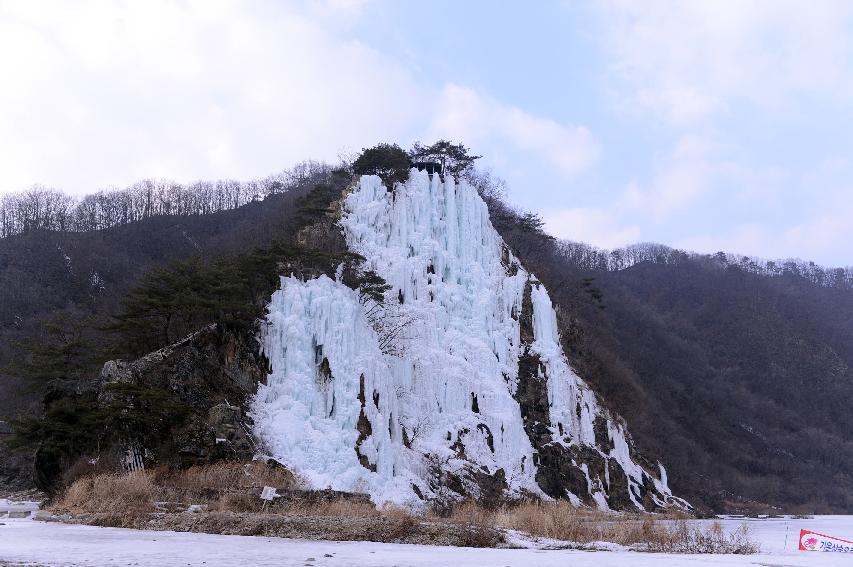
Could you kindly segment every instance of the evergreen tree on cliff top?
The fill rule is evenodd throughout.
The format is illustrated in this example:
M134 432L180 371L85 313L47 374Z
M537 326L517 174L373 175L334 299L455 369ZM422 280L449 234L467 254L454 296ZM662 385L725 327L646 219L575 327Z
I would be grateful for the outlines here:
M470 150L462 144L456 144L447 140L442 139L426 147L417 141L408 154L413 161L432 161L440 163L442 167L442 173L449 173L457 177L469 173L473 165L474 161L482 157L468 154Z
M399 146L394 144L381 143L371 148L365 148L362 153L353 163L353 172L357 175L377 175L382 178L383 182L390 185L397 182L403 183L408 179L410 166L409 155Z

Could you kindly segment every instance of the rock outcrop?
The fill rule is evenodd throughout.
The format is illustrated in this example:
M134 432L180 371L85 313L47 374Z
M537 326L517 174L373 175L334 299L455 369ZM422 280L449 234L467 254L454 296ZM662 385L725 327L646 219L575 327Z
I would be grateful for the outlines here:
M348 250L365 258L363 268L381 276L390 287L376 303L347 286L342 273L333 278L282 277L280 290L273 294L261 342L272 369L252 408L257 435L271 455L307 478L315 487L368 492L376 502L390 501L418 506L425 501L474 497L486 503L517 497L561 498L606 509L649 510L688 504L672 495L661 466L638 459L624 421L609 411L570 366L561 346L555 312L545 287L521 265L492 226L485 203L471 186L413 170L409 181L388 190L378 177L363 176L340 203L340 225Z
M99 383L99 397L106 403L111 395L109 384L127 384L166 391L177 402L187 408L188 416L181 425L172 430L168 440L157 446L132 449L142 452L143 461L180 466L186 466L225 459L248 460L255 455L255 444L250 433L252 424L245 411L248 402L267 373L266 360L257 354L255 341L215 324L211 324L176 343L132 361L113 360L106 363L101 371Z

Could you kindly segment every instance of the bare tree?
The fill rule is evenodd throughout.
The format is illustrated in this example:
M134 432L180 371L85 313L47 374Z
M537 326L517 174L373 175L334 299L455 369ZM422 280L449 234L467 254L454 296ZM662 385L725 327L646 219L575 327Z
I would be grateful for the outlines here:
M77 199L50 188L35 186L29 190L0 197L0 237L7 237L33 230L49 230L67 232L93 231L130 223L158 215L181 216L200 215L233 209L274 194L330 181L333 167L321 162L307 161L274 175L245 182L222 180L215 182L201 181L185 185L166 180L144 180L124 189L110 188Z
M384 301L380 301L361 293L360 298L367 319L377 335L380 349L383 353L392 356L400 356L404 354L407 340L411 338L407 336L406 332L416 320L412 314L400 308L399 304L395 304Z

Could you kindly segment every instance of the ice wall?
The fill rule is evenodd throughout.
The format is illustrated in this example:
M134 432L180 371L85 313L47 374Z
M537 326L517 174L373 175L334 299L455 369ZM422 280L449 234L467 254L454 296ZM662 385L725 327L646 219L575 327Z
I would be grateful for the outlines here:
M487 207L473 187L413 170L408 182L389 191L376 176L364 176L344 200L341 224L349 249L366 257L364 269L376 271L392 286L382 308L365 301L357 292L325 276L305 282L286 276L271 301L263 345L272 367L267 384L259 390L253 409L257 433L272 455L307 477L315 487L369 492L375 500L417 504L422 499L448 493L477 495L484 490L484 479L498 480L510 494L525 490L544 496L537 479L539 440L530 437L517 396L521 351L537 356L547 388L547 442L567 447L588 447L598 452L607 476L610 462L618 462L627 476L630 501L641 508L640 496L654 486L652 501L661 506L671 495L663 474L651 475L632 460L624 426L602 409L593 393L572 371L560 347L555 313L545 288L521 267L490 223ZM609 479L590 477L590 467L571 456L573 464L587 476L586 494L576 494L567 486L560 496L608 507ZM525 342L520 335L526 288L532 305L533 342ZM603 449L593 430L596 415L606 420L608 441Z

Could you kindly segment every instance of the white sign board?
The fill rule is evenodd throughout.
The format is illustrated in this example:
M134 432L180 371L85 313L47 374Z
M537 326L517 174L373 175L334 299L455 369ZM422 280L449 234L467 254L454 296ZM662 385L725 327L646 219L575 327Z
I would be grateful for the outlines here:
M262 491L260 496L262 500L271 501L278 496L276 489L273 487L265 486Z

